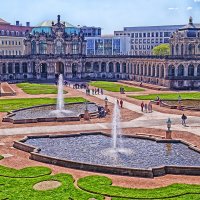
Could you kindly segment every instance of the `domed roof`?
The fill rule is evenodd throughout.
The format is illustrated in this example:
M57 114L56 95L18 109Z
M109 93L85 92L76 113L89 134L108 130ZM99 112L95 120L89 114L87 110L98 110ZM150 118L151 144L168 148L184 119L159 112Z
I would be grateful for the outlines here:
M50 20L46 20L48 21L44 21L37 25L36 27L52 27L52 21L55 25L57 22L58 21ZM71 24L67 22L61 21L61 22L63 25L64 23L66 28L71 28L71 27L75 28L76 27Z

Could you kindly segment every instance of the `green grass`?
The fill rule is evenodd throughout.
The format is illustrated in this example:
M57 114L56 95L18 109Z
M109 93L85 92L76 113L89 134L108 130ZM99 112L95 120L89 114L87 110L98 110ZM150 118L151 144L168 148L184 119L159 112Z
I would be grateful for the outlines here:
M13 200L70 200L68 199L75 200L87 200L91 198L94 198L98 200L104 200L102 195L93 194L83 191L79 189L74 186L74 180L72 176L68 174L64 174L50 175L51 171L49 168L41 167L31 167L20 170L15 170L4 167L3 172L0 176L0 200L6 199ZM33 189L33 186L38 183L44 181L48 181L50 180L59 181L62 185L55 189L44 191L38 191ZM2 168L0 168L0 172L2 172Z
M200 92L191 92L189 93L174 93L158 94L143 95L135 96L129 96L129 97L141 100L155 100L158 95L160 99L169 100L178 100L179 94L181 97L181 99L186 100L200 100Z
M116 200L131 199L146 199L144 200L151 199L172 199L181 200L196 199L194 200L200 199L200 185L195 185L177 184L173 184L167 187L165 187L154 189L141 189L125 188L116 186L112 186L112 182L109 178L101 176L87 176L89 177L85 177L78 180L78 185L80 188L89 192L113 197L112 199ZM193 196L195 198L189 198Z
M0 156L0 160L2 160L4 158L1 154Z
M127 92L137 92L144 91L143 89L132 87L127 86L119 84L113 83L115 82L99 81L94 81L96 82L91 82L90 85L98 88L101 88L107 91L116 92L120 92L120 88L123 87L126 93Z
M57 94L57 87L55 85L41 84L25 83L21 83L17 84L18 87L22 89L25 93L33 95L46 94Z
M125 188L116 186L112 186L112 182L109 178L102 176L90 176L79 179L77 183L78 187L75 186L73 177L69 174L61 174L51 175L52 171L46 167L30 167L19 170L14 169L2 166L0 166L0 200L8 199L11 200L58 200L87 200L93 198L97 200L104 200L106 195L112 198L112 200L129 200L138 199L142 200L153 199L185 200L200 200L200 185L173 184L167 187L160 188L154 189L139 189ZM59 188L43 191L38 191L33 189L34 185L40 182L47 181L52 181L58 181L62 184Z
M0 100L0 112L8 112L19 109L30 107L38 105L48 104L52 104L56 103L56 99L52 98L23 98L25 99L21 98L23 99L4 99ZM71 103L82 102L86 102L86 100L84 98L80 97L71 97L69 98L65 98L65 103Z

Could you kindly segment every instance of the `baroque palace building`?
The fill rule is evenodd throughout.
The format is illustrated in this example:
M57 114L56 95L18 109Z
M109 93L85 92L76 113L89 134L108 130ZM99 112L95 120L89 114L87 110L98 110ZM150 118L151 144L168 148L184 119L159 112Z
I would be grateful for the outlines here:
M59 15L57 21L46 21L34 28L33 28L31 33L26 35L26 39L24 40L25 48L25 55L7 56L4 55L0 56L0 81L13 80L52 80L60 74L63 74L65 79L70 79L74 80L81 79L124 79L133 80L160 85L172 88L187 89L200 88L200 25L194 24L191 17L188 25L175 32L170 39L171 51L172 55L163 57L154 56L112 55L86 55L86 41L83 33L80 28L74 26L66 22L62 22Z

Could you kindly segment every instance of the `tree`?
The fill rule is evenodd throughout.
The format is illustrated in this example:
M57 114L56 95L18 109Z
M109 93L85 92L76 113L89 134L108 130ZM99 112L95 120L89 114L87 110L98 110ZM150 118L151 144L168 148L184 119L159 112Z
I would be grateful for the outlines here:
M162 45L155 46L153 49L153 55L161 56L170 55L170 45L168 44L160 44Z

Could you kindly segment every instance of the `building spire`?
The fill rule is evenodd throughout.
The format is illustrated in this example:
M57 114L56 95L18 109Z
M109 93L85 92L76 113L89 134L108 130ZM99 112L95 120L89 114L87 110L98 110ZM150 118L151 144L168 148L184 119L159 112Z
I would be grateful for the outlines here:
M59 16L58 14L57 19L58 24L60 24L60 14Z
M193 18L190 16L189 20L189 24L193 24Z

